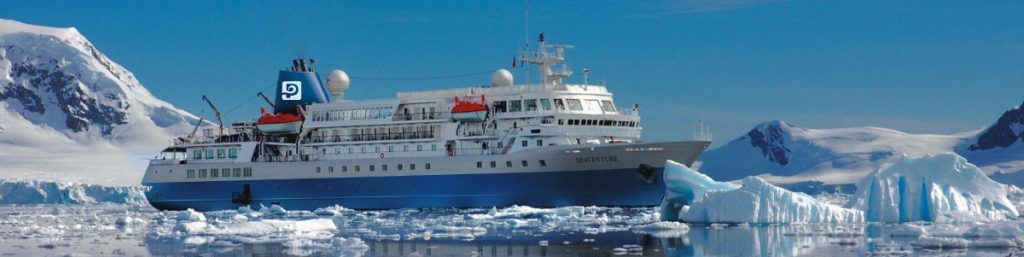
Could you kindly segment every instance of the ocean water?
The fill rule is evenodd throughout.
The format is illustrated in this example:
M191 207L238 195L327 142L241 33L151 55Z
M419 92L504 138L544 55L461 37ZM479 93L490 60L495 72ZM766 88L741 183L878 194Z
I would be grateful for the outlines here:
M826 225L688 224L688 229L675 223L658 223L656 208L628 208L582 207L546 208L516 207L484 209L454 209L358 211L337 207L325 208L315 211L290 211L278 208L200 213L159 211L147 206L115 204L82 204L78 205L0 205L0 256L412 256L522 257L641 256L855 256L874 255L897 256L1005 256L1019 253L1016 248L964 249L916 249L911 245L912 239L887 237L890 227L878 224Z

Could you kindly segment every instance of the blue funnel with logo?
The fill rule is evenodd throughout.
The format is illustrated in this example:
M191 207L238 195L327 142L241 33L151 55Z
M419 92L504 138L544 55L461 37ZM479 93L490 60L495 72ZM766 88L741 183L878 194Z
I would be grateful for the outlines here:
M286 113L298 115L299 113L297 107L317 103L325 103L330 101L330 98L322 84L319 76L312 67L312 59L309 67L306 66L305 60L293 60L293 66L288 70L283 70L279 72L277 84L277 93L275 99L275 113Z

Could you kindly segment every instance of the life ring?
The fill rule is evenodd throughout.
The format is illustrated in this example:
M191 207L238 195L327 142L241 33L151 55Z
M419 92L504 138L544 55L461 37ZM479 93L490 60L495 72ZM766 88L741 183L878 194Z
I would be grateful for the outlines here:
M384 152L380 153L380 159L384 159L384 153L382 153Z

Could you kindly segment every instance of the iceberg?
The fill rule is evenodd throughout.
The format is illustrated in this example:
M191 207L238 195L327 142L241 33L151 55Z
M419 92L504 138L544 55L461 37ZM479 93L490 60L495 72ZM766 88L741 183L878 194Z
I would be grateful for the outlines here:
M70 182L54 182L34 180L24 181L0 180L0 204L66 204L99 203L138 204L146 204L145 192L146 188L139 186L127 186L123 187L94 185Z
M757 177L746 177L739 186L730 183L718 182L699 172L672 161L666 161L665 178L667 189L666 196L661 209L661 220L681 220L689 222L716 223L753 223L757 224L774 223L852 223L864 221L864 212L822 202L806 194L794 192L772 185Z
M663 219L674 220L679 217L679 211L685 206L701 199L706 192L720 190L733 190L739 188L739 186L731 183L716 181L704 174L689 168L687 166L671 160L667 160L664 170L664 180L666 184L666 194L660 207L660 214Z
M1018 217L1019 213L1007 196L1009 188L989 178L978 168L959 155L951 154L939 154L915 158L904 156L896 162L868 175L857 184L857 190L847 207L864 211L867 220L881 222L935 221L941 222L966 219L983 220L1004 220Z

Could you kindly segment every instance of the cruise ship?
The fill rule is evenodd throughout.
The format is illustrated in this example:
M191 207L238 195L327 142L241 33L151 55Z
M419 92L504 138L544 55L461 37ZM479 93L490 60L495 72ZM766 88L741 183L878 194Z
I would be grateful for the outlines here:
M162 210L194 209L204 211L278 205L288 209L312 209L335 205L356 209L497 207L516 205L547 207L576 205L619 206L658 206L666 192L662 172L667 158L690 166L711 142L702 140L686 141L646 142L640 140L642 128L637 104L618 106L606 85L589 83L585 72L581 83L567 83L572 73L565 63L565 52L573 46L546 44L542 36L535 50L518 52L517 59L522 65L532 65L539 74L535 83L514 84L511 72L502 68L494 72L488 85L431 91L398 92L395 98L375 100L345 100L350 81L346 73L335 69L322 81L311 60L293 60L290 67L279 72L274 99L264 96L267 105L256 120L236 122L225 126L217 112L219 125L206 128L197 127L192 133L178 138L149 163L142 184L151 188L145 193L151 205Z

